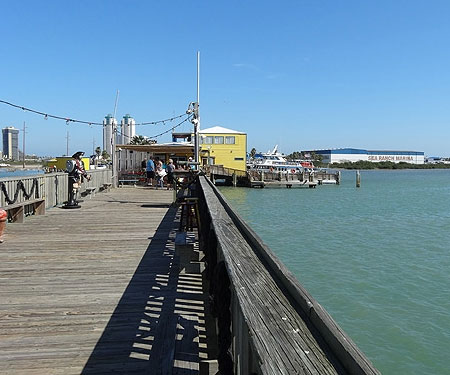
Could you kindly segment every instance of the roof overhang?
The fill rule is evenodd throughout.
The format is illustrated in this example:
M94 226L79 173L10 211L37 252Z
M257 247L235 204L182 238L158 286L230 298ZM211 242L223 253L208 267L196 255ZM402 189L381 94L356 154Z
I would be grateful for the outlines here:
M194 154L194 145L184 144L177 145L173 144L162 144L140 145L135 145L127 144L125 145L116 145L116 150L128 150L141 152L160 153L186 154Z

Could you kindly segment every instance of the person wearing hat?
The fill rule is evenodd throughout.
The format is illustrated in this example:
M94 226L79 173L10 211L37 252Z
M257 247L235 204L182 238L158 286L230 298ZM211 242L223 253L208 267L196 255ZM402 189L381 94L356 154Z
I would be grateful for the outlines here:
M64 208L79 208L78 202L75 200L76 193L82 183L84 178L88 181L90 180L90 176L86 173L82 159L84 152L80 151L72 155L72 160L68 160L66 164L66 170L69 175L69 198Z
M79 183L83 182L83 179L86 178L89 182L90 178L85 170L84 165L82 158L85 152L79 151L72 155L72 157L75 163L75 166L73 176L77 183Z

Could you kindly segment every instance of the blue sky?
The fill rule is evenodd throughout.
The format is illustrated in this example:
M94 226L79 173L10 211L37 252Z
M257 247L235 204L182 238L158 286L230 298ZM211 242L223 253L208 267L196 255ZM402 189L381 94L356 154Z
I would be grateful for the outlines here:
M200 112L203 128L217 125L247 132L249 148L265 151L277 144L282 152L310 149L345 147L376 149L424 151L428 155L449 156L450 122L450 1L391 0L343 1L328 0L288 1L98 1L45 1L1 2L0 99L52 114L100 123L105 115L113 112L116 91L120 90L117 118L129 113L139 122L155 121L184 113L189 102L196 100L196 50L201 52ZM63 155L66 151L66 133L70 136L69 153L81 150L91 153L94 146L102 145L101 127L75 124L48 119L0 104L0 127L11 126L22 129L24 120L27 125L26 152L41 155ZM167 130L171 125L139 126L136 133L151 136ZM158 138L158 142L170 141L169 135ZM185 131L190 129L187 123L178 129Z

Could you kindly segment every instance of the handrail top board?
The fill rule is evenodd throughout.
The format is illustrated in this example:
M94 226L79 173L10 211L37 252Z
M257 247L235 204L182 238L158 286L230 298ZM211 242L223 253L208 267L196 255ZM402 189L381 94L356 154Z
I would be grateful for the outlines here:
M218 243L222 251L234 292L239 300L239 304L249 329L250 335L261 365L262 374L291 374L303 369L305 374L339 374L344 372L337 361L332 364L304 322L275 283L269 272L259 260L232 221L210 187L202 182L202 186L215 230Z
M320 305L298 282L251 229L247 228L268 254L264 254L266 258L271 258L268 267L261 261L243 234L227 211L232 209L224 206L225 199L205 177L200 177L200 182L206 201L218 242L224 257L229 276L248 327L264 373L296 373L303 368L305 374L380 374L370 362ZM291 294L286 296L279 286L280 279L275 276L281 271L285 290ZM291 304L290 300L294 299L301 307L300 311ZM246 225L233 211L236 218Z

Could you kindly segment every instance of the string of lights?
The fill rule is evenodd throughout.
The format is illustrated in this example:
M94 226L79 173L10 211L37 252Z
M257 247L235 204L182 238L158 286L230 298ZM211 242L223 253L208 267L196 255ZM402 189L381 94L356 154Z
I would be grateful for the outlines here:
M189 116L181 122L167 130L159 134L150 137L148 138L153 139L161 136L168 133L176 128L180 126L184 123L188 121L193 117L191 116Z
M137 126L146 125L155 125L161 123L164 125L165 125L165 122L170 122L179 118L181 118L188 115L185 113L182 114L171 118L170 118L163 120L156 121L150 122L146 122L138 123L134 124Z
M167 130L159 134L152 136L146 138L150 139L154 139L161 136L166 134L173 130L192 118L192 116L189 116L181 122ZM117 128L115 132L119 135L127 137L130 141L133 137L128 136L119 130Z
M103 126L103 123L96 122L92 121L86 121L74 119L72 118L59 116L47 113L29 108L15 104L2 100L0 100L0 103L16 108L33 113L44 116L44 120L45 119L51 118L65 121L68 126L71 122L73 123L86 124L90 126L94 125L99 126ZM177 119L189 115L185 113L180 115L169 118L162 120L147 122L136 123L135 125L154 125L161 124L165 125L166 122L171 122Z

